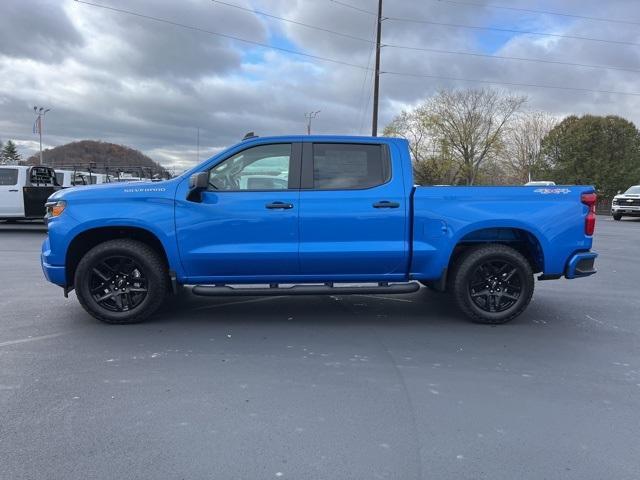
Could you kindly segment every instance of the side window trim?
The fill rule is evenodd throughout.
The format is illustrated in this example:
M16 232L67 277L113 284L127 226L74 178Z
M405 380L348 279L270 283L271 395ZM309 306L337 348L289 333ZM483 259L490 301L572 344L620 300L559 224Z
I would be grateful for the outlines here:
M324 191L350 191L367 190L385 185L391 182L393 177L393 167L388 145L386 143L352 142L304 142L302 148L302 162L300 188L303 190ZM385 182L376 185L360 188L338 188L330 189L320 188L316 189L314 183L314 170L313 147L316 144L322 144L325 143L343 143L346 145L377 145L381 147L381 152L383 164L386 171L386 178Z
M203 171L209 172L221 164L233 157L245 151L259 146L278 145L288 144L291 145L291 156L289 164L289 171L288 186L286 189L278 190L259 189L229 190L206 190L217 194L239 192L283 192L300 189L301 175L302 151L303 147L301 142L275 142L271 143L261 143L251 145L244 149L235 152Z

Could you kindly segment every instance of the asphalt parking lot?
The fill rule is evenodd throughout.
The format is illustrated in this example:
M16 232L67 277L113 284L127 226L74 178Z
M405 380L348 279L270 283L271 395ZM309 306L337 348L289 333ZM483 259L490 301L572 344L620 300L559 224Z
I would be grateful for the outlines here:
M190 296L172 302L150 322L129 326L105 326L85 314L72 294L65 300L60 289L44 281L37 258L44 233L35 228L1 226L0 241L0 479L378 479L639 479L640 471L640 219L617 222L599 216L594 247L600 254L596 276L573 281L537 282L534 300L526 313L509 325L493 327L471 324L455 310L447 296L423 290L407 296L300 297L209 299Z

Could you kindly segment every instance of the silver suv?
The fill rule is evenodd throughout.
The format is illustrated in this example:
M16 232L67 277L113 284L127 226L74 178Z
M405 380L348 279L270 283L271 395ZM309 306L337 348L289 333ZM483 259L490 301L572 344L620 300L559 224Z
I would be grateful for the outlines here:
M631 187L623 193L615 196L612 202L611 213L614 220L619 220L624 216L635 216L640 217L640 185L636 185Z

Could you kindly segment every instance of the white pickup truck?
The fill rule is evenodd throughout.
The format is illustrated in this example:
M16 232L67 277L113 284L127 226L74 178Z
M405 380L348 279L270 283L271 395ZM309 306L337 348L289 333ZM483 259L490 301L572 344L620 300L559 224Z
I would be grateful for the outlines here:
M617 221L621 220L623 216L627 216L636 217L640 216L640 185L632 186L623 193L618 193L612 201L611 212L613 219Z
M56 183L54 170L48 167L40 166L23 166L1 165L0 170L0 219L11 220L43 218L46 212L45 205L47 198L62 187Z

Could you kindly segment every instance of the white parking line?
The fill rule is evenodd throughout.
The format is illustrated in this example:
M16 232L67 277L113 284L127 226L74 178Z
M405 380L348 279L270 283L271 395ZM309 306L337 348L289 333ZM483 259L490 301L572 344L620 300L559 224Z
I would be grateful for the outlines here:
M48 339L58 337L66 334L70 332L62 332L60 333L26 338L8 341L0 343L0 347L30 342L40 340Z

